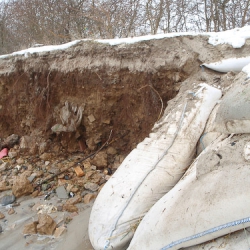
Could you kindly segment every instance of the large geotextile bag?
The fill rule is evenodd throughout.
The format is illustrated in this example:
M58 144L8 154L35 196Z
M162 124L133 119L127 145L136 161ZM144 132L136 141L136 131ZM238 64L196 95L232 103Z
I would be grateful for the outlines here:
M250 83L246 84L235 84L226 94L223 98L221 102L218 110L216 115L215 124L215 131L226 133L250 133ZM244 83L243 78L241 83Z
M249 163L245 162L248 157L245 148L249 144L250 136L246 138L239 137L228 138L220 142L219 138L206 149L200 155L180 181L176 185L173 189L160 199L150 210L143 219L136 231L128 250L137 250L141 249L154 250L160 249L165 250L169 249L174 250L191 246L214 239L221 236L250 226L250 201L249 197L250 183L249 179L250 173Z
M101 190L93 206L90 218L89 227L89 235L92 245L97 250L102 249L126 249L133 235L136 228L147 211L166 193L176 184L192 161L197 142L204 128L211 111L221 96L221 91L206 84L195 85L192 90L178 97L175 105L170 113L164 115L160 122L155 125L151 134L140 143L137 146L125 159L118 169Z

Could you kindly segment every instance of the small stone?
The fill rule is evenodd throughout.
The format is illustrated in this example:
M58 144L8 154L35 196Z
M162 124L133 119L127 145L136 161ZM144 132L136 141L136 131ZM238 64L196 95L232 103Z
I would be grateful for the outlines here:
M47 147L47 143L46 142L42 142L39 146L39 150L38 148L39 152L40 156L42 154L46 151Z
M75 187L74 187L70 190L74 193L77 193L79 190L79 188Z
M85 189L89 190L93 192L97 191L99 187L99 185L95 183L89 182L84 185Z
M17 164L20 165L24 164L25 162L23 158L18 158L16 161Z
M106 175L105 178L106 181L108 181L111 177L112 176Z
M85 189L82 193L81 191L81 196L83 197L90 192L86 190Z
M50 161L45 161L45 166L48 166L50 163Z
M37 197L39 193L39 190L35 190L31 195L33 198Z
M13 134L9 136L3 141L2 145L4 145L1 147L5 147L12 148L17 144L19 143L19 139L20 139L18 135L14 134Z
M68 184L66 189L67 193L69 193L73 187L73 184Z
M14 158L17 157L18 153L15 151L10 151L9 150L8 155L10 158Z
M60 172L59 168L55 167L51 167L48 171L50 173L54 174L58 174Z
M15 210L12 208L11 207L8 211L8 214L11 215L15 213Z
M107 158L107 153L103 152L99 152L91 161L92 164L96 166L101 168L103 167L107 167L108 163Z
M49 215L45 214L39 214L38 216L37 233L43 235L53 235L54 232L56 227L56 223Z
M88 169L91 168L91 163L88 161L87 161L83 163L84 169Z
M3 196L0 200L0 204L4 206L11 204L14 202L15 202L16 198L14 195L7 195Z
M89 193L85 195L83 200L85 204L91 203L90 202L94 199L95 199L97 195L93 193Z
M46 191L49 187L49 185L47 184L42 184L41 189L43 190L41 191Z
M68 194L65 189L64 186L60 186L56 189L56 193L58 197L58 198L63 199L68 199Z
M23 233L24 235L28 235L37 234L37 226L38 222L36 221L31 223L30 223L24 226Z
M52 155L51 153L42 153L44 154L40 155L40 159L41 159L45 161L47 161L51 159Z
M13 182L12 191L13 193L17 198L22 196L23 195L27 195L33 192L33 187L28 179L24 176L19 176L21 177L15 177L14 181Z
M31 182L35 179L36 175L34 172L33 174L32 174L28 177L26 178Z
M65 224L69 224L72 219L73 218L69 216L65 218Z
M74 205L81 202L82 201L82 197L80 195L76 195L76 196L71 198L68 200L67 200L66 204Z
M67 175L65 175L64 178L65 180L69 180L71 178Z
M88 119L90 123L94 122L96 120L93 114L92 114L88 116Z
M1 211L0 213L0 219L1 219L5 218L5 216Z
M0 167L0 172L5 171L7 169L9 169L7 168L11 165L10 164L9 162L5 162L1 164Z
M80 166L78 166L74 168L74 170L77 176L80 177L84 176L84 173Z
M117 150L116 149L112 147L108 147L107 152L107 154L112 155L113 155L117 154Z
M93 165L91 165L91 170L97 170L97 167Z
M59 226L61 227L56 228L54 235L55 238L57 238L61 236L66 230L66 227L62 226Z
M69 204L65 204L63 207L63 209L67 211L72 213L73 212L78 212L78 207L74 206L76 205Z
M10 184L9 186L8 183L5 181L1 181L0 184L0 191L4 191L12 189L11 188Z

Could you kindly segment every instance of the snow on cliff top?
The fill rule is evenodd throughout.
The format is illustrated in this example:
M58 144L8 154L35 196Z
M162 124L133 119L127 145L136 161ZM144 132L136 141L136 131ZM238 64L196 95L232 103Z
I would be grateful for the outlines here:
M221 32L216 32L198 33L192 32L170 33L164 34L150 35L138 37L129 38L111 39L98 39L93 41L112 45L125 44L123 43L129 44L148 40L168 38L182 36L188 36L186 35L192 36L203 35L209 37L209 43L215 46L221 44L228 44L235 48L241 48L245 44L245 40L250 37L250 26L246 26L242 28L238 28ZM32 47L27 49L0 56L0 59L8 58L9 57L19 55L23 55L27 57L30 55L28 54L46 52L58 50L64 50L82 41L87 41L92 39L83 39L81 40L77 40L67 43L59 45L52 45L36 47Z

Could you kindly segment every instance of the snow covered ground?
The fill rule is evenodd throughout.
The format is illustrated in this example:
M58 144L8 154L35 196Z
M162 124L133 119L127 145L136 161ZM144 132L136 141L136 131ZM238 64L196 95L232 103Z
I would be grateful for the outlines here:
M212 45L216 46L220 44L227 44L231 45L234 49L240 48L244 45L247 38L250 38L250 26L246 26L242 28L237 28L221 32L214 32L200 33L190 32L172 33L152 35L148 35L139 37L128 38L114 39L102 39L92 40L99 43L103 43L113 45L126 44L130 44L142 41L150 40L155 39L160 39L173 37L184 36L195 36L199 35L208 36L209 38L208 42ZM242 58L231 58L217 62L210 63L208 64L204 63L203 66L205 66L216 71L223 72L235 71L239 71L243 70L246 74L250 75L250 57L246 57ZM30 54L47 52L59 50L64 50L69 48L77 44L82 41L92 41L89 39L83 39L81 40L77 40L67 43L59 45L51 45L45 46L33 47L8 54L0 56L0 59L3 59L18 55L23 55L28 58Z

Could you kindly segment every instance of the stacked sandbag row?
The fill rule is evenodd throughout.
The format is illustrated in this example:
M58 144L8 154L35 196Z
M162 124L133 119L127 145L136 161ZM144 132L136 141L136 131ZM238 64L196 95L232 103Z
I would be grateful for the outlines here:
M96 250L103 249L126 249L133 235L136 228L143 217L148 211L158 200L175 186L190 164L193 158L195 151L197 142L202 134L208 118L212 110L221 96L221 91L206 84L194 85L193 89L187 92L185 97L177 98L177 102L174 109L169 113L165 115L155 127L149 137L139 144L126 158L116 172L105 185L98 196L93 206L90 218L89 229L89 234L92 245Z
M227 250L238 249L249 249L250 245L249 243L250 237L248 232L250 224L250 204L248 200L248 191L250 187L249 177L250 171L249 163L250 157L250 118L249 114L250 106L250 85L243 81L244 77L243 75L231 88L212 112L208 121L204 132L199 141L199 152L203 151L175 187L158 201L150 210L146 215L140 224L128 249L130 250L145 249L160 249L164 250L169 249L182 249L187 247L191 250L200 249L219 249L222 247ZM208 243L194 247L196 245L204 242ZM231 234L226 237L217 238L227 234ZM243 231L232 234L240 229Z

